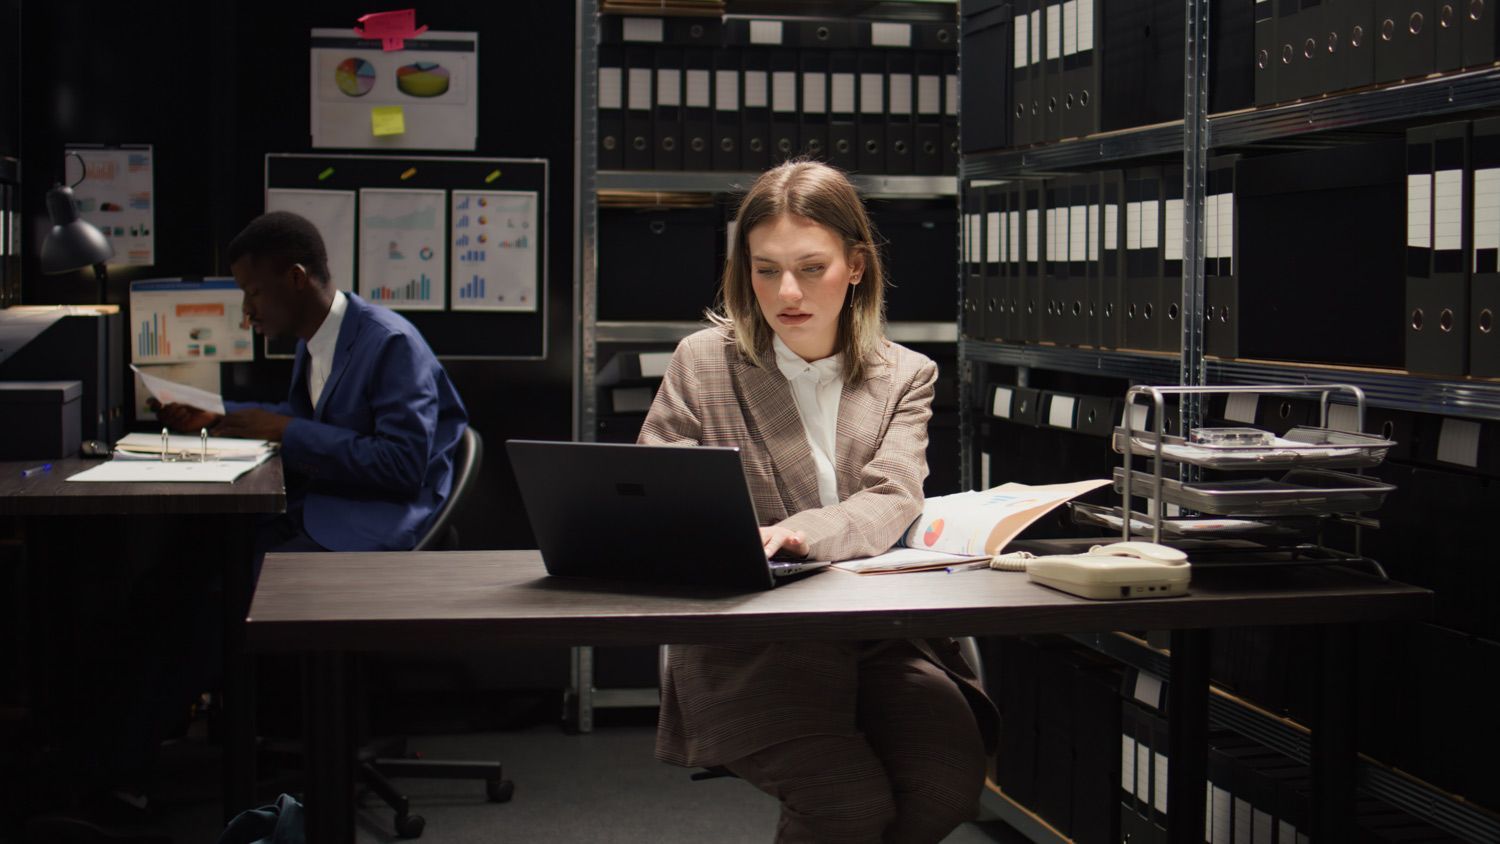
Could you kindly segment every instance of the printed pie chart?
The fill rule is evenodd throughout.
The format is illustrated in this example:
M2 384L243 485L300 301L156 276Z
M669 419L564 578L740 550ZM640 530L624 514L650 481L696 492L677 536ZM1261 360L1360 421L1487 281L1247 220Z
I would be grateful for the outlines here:
M447 92L449 88L450 76L448 69L434 63L426 62L417 62L397 68L397 88L405 94L416 97L437 97Z
M346 95L353 97L363 96L371 91L375 83L376 72L374 66L364 59L351 57L339 63L335 71L335 82L340 91Z
M930 547L940 538L944 527L944 523L942 519L938 519L928 525L923 536L923 542Z

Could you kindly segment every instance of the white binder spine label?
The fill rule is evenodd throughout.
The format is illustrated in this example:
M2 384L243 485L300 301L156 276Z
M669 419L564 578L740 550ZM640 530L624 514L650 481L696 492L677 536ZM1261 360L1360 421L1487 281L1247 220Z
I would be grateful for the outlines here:
M781 45L783 41L783 25L781 20L751 20L750 25L750 40L751 44Z
M1098 204L1088 205L1087 244L1087 251L1086 260L1093 262L1099 261L1099 208Z
M1034 10L1029 15L1029 21L1028 30L1030 45L1028 54L1030 63L1035 64L1042 62L1040 49L1041 41L1041 19L1042 11Z
M1038 258L1039 239L1038 235L1039 221L1039 213L1037 209L1026 209L1026 262L1035 262Z
M1137 742L1135 767L1136 773L1136 780L1134 793L1137 798L1144 801L1149 800L1151 791L1151 775L1150 770L1152 753L1149 747Z
M1164 229L1165 229L1164 254L1164 260L1182 260L1184 249L1184 201L1180 199L1170 199L1166 201Z
M1154 808L1164 814L1168 812L1167 793L1167 787L1169 772L1169 757L1157 751L1154 755L1154 787L1151 801Z
M622 40L629 42L640 42L661 43L664 39L664 22L663 18L637 17L624 17L623 21Z
M986 230L986 252L985 257L986 263L999 263L1002 253L1002 237L1001 214L997 210L985 214Z
M1064 0L1062 14L1062 32L1063 56L1073 56L1078 50L1077 37L1078 17L1077 0Z
M1087 210L1085 206L1070 206L1068 210L1069 214L1069 228L1068 261L1087 261L1087 243L1088 239Z
M959 100L958 78L956 74L947 74L945 78L944 112L946 116L954 117L958 116Z
M739 72L734 70L715 70L715 109L722 111L737 111L739 107Z
M1142 202L1134 201L1126 204L1126 250L1138 250L1142 248L1141 236L1142 226Z
M1053 60L1060 57L1061 47L1061 9L1060 4L1053 3L1046 7L1046 33L1047 45L1046 60Z
M1286 820L1278 820L1278 841L1289 842L1295 842L1297 833L1294 825L1290 822Z
M884 22L871 22L870 27L871 46L909 48L912 40L912 29L911 24Z
M889 114L909 115L912 111L912 77L908 74L890 74L889 79Z
M1215 260L1220 257L1218 253L1219 246L1217 220L1220 196L1219 194L1205 196L1204 211L1204 258Z
M1218 220L1221 252L1220 257L1230 259L1229 273L1234 273L1233 266L1237 259L1234 253L1234 194L1230 192L1221 195L1221 201Z
M1015 18L1014 25L1013 67L1020 70L1029 64L1027 47L1029 42L1028 31L1029 16L1023 15Z
M802 110L806 113L820 114L827 111L826 73L818 72L809 72L802 75Z
M878 73L860 73L860 113L865 114L882 114L884 110L884 74Z
M633 110L649 110L652 106L652 70L648 68L630 68L628 79L629 84L628 99L628 107Z
M831 75L830 88L830 107L832 112L840 114L853 114L855 110L855 76L851 73L835 73Z
M924 115L936 115L942 113L942 80L940 76L932 75L920 75L918 79L917 90L918 112Z
M1275 827L1272 815L1258 808L1254 808L1252 818L1252 844L1272 844L1273 840Z
M1007 228L1008 260L1012 263L1020 263L1020 240L1019 229L1020 219L1019 212L1011 211L1006 213L1007 219Z
M1076 399L1070 396L1054 395L1050 402L1048 422L1050 426L1069 429L1074 428L1074 414L1076 406Z
M793 113L797 111L796 93L797 85L797 73L790 71L777 71L772 74L772 110L776 112Z
M1059 241L1063 226L1061 222L1057 208L1046 208L1047 244L1046 257L1049 262L1059 260Z
M991 415L996 417L1009 419L1011 414L1011 406L1013 391L1005 387L997 387L994 392L992 403Z
M1142 215L1141 220L1141 246L1148 249L1159 248L1161 244L1160 221L1160 202L1156 200L1141 202Z
M1249 802L1236 796L1233 800L1233 844L1251 844L1251 822L1253 810Z
M744 104L746 108L764 108L768 106L768 74L764 71L744 71Z
M1434 221L1433 248L1437 250L1458 250L1462 248L1462 184L1463 172L1459 170L1443 170L1436 173L1434 185L1433 213Z
M1430 174L1407 174L1407 245L1411 247L1424 248L1431 248L1431 219L1432 180Z
M1077 27L1078 31L1077 42L1077 49L1079 53L1094 50L1094 0L1078 0Z
M1111 202L1104 207L1104 228L1103 233L1104 244L1103 248L1107 251L1113 251L1119 249L1118 236L1118 225L1119 205Z
M710 81L710 71L698 69L686 71L686 105L691 108L708 108L711 104Z
M1230 793L1224 788L1216 786L1213 789L1213 844L1232 844L1232 802ZM1291 839L1281 839L1287 842Z
M981 223L979 214L971 213L965 215L966 262L970 264L977 264L981 262L981 250L980 231Z
M1134 767L1135 755L1133 738L1129 735L1122 732L1121 737L1121 788L1125 791L1134 792Z
M1473 190L1473 246L1474 250L1487 249L1500 249L1500 168L1488 168L1475 171Z
M656 81L657 89L657 106L681 106L681 71L676 69L658 69Z
M622 70L618 67L600 67L598 72L599 88L599 109L617 109L623 108L622 95L623 91Z

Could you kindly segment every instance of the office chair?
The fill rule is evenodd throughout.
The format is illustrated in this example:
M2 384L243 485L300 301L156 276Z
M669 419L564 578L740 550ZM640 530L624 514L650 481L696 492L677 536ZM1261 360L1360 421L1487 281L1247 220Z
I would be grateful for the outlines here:
M423 816L411 814L408 798L391 783L389 777L404 777L485 780L487 798L492 802L508 802L513 795L514 783L503 778L501 762L494 761L427 760L409 754L406 749L406 738L397 736L367 743L358 750L358 776L360 781L383 800L395 813L394 825L396 833L403 838L419 838L426 826ZM454 457L454 477L450 493L425 535L418 541L413 550L455 550L459 545L456 527L450 524L452 517L476 483L483 456L482 438L471 426L466 428Z

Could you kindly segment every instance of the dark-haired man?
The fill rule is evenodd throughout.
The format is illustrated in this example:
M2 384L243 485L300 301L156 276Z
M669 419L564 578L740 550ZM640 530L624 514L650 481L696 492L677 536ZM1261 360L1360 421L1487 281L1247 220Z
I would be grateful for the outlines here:
M164 424L186 432L208 427L216 434L279 441L288 480L288 513L262 531L258 550L407 550L415 544L450 491L453 454L467 421L464 406L442 367L415 328L398 314L336 289L330 279L323 239L309 220L288 212L271 212L255 219L230 243L227 255L236 284L243 290L245 314L258 331L271 336L294 336L299 338L288 398L275 405L227 402L224 416L176 404L158 409Z

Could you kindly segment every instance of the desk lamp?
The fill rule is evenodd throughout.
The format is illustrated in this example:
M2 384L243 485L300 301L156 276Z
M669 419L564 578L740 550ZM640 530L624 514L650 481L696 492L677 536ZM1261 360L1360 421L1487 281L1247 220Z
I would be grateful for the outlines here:
M72 186L58 184L48 191L46 198L47 209L53 225L42 244L40 258L40 268L43 273L51 275L66 273L92 266L99 289L99 303L106 303L107 274L104 262L115 255L112 244L99 229L79 217Z

